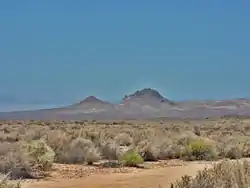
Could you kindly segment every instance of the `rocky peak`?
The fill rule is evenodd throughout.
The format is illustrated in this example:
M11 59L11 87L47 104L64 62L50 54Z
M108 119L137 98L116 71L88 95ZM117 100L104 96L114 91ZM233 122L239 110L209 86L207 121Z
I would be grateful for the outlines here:
M157 98L161 99L159 98L164 98L157 90L149 88L146 88L135 92L133 95L136 96L140 97L141 96L149 96Z
M79 102L80 104L87 103L103 103L103 101L99 99L94 96L90 96L88 97L83 100Z
M152 99L162 102L169 101L169 100L163 97L157 90L150 88L144 88L144 89L136 91L136 92L130 95L126 95L122 100L127 100L135 98L145 98Z

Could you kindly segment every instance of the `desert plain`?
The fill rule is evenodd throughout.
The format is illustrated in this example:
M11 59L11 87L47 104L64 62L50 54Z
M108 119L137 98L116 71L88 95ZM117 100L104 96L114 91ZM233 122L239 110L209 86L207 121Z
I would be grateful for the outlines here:
M104 187L119 187L123 188L134 187L174 187L179 188L198 187L239 187L249 185L250 170L248 162L250 155L250 119L245 117L225 117L221 118L210 118L199 120L182 120L162 119L117 121L77 120L53 120L44 121L34 120L0 120L0 168L3 179L0 187L55 188L61 188L72 187L76 188L85 187L97 188Z

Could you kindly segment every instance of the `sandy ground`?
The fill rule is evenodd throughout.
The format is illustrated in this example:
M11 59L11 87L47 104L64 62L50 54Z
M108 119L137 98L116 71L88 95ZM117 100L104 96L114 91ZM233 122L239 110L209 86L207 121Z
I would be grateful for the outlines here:
M89 176L73 180L58 178L58 179L28 183L23 183L23 187L28 188L84 188L82 187L91 188L160 188L158 187L165 188L169 188L171 184L177 180L182 176L187 174L192 176L196 175L197 171L204 169L205 166L209 167L213 164L206 162L191 162L181 166L177 166L163 167L152 169L145 169L135 172L122 173L104 174L93 174Z

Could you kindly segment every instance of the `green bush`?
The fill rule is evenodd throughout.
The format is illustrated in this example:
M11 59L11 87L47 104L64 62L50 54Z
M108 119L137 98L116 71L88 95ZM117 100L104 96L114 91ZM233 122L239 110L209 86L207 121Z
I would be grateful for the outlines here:
M212 160L216 158L216 152L214 147L210 144L201 139L196 139L189 141L185 147L185 148L181 155L183 156L181 157L187 160Z
M138 165L143 163L144 162L143 158L135 151L133 150L129 150L121 156L119 160L124 166L135 167L139 166Z

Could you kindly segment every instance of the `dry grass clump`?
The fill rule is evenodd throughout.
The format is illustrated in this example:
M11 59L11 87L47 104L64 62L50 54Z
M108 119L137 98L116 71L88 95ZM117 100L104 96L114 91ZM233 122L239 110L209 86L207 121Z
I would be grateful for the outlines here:
M160 148L158 147L156 143L148 141L149 140L144 140L140 142L139 142L137 146L136 145L136 150L144 160L145 161L155 161L159 159L160 152Z
M45 139L48 145L52 148L55 153L55 162L63 163L66 162L68 157L64 157L69 154L68 153L69 143L71 142L72 138L72 136L71 136L65 132L61 130L53 130L49 132L48 132L46 136L45 135Z
M183 155L183 151L185 150L185 146L184 145L177 142L178 141L169 140L164 142L160 145L160 152L159 157L161 160L172 159L180 159Z
M249 157L250 155L250 138L249 136L235 135L232 135L228 136L223 136L218 142L220 143L219 148L218 148L220 152L219 155L231 159L238 159L244 157Z
M50 148L44 140L31 140L33 141L26 142L22 142L20 145L20 155L22 155L24 159L25 158L32 168L39 170L44 171L50 170L54 161L55 156L55 152Z
M0 172L5 174L9 173L9 177L12 179L25 178L37 178L42 174L38 174L41 172L46 171L50 169L54 161L54 151L44 142L46 141L38 140L33 140L35 141L25 142L27 141L18 142L14 148L10 151L8 151L3 155L0 158L1 158L0 165Z
M206 168L198 173L195 177L188 176L188 175L184 176L170 187L175 188L220 188L248 188L250 185L250 165L248 161L241 162L224 161L220 163L215 165L211 168Z
M8 174L11 179L28 178L33 178L31 166L27 160L19 153L14 152L10 152L4 156L1 157L0 168L1 173Z
M127 133L119 133L118 135L114 137L114 140L121 146L129 146L133 144L133 140L129 134Z
M100 151L102 155L102 156L104 159L113 160L117 160L122 153L122 151L120 147L116 142L112 140L107 140L109 141L105 141L101 142L99 148L100 146Z
M61 153L58 153L58 161L63 163L80 164L78 163L82 164L85 163L92 164L97 161L101 159L101 156L99 151L92 142L93 141L82 138L76 138L63 147L63 149L59 151Z
M0 188L21 188L20 182L15 183L11 181L9 181L9 176L7 175L0 174Z

